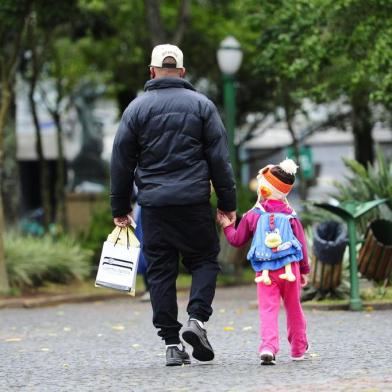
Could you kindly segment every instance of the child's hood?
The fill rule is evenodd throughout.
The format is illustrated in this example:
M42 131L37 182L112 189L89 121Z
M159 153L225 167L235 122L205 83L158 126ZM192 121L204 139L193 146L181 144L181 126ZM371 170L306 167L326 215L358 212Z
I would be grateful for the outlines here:
M288 204L281 200L277 200L267 199L268 200L264 200L261 204L263 208L264 208L266 212L272 212L290 214L294 211L293 210Z

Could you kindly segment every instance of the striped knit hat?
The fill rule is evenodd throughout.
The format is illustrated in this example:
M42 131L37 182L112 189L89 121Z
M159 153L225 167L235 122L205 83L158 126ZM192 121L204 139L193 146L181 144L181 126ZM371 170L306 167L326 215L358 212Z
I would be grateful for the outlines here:
M273 199L284 200L291 190L295 180L295 176L298 167L294 161L290 159L286 159L277 165L268 165L261 169L257 177L258 187L257 191L258 195L258 201L269 198Z

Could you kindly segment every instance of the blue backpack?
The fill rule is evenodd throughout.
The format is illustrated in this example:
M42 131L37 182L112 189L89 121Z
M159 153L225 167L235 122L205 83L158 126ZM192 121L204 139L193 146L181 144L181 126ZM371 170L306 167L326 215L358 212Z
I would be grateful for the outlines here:
M264 270L276 270L292 262L297 262L303 259L302 245L294 235L289 220L295 216L281 213L269 213L256 207L252 210L260 215L247 258L251 263L253 269L257 272Z

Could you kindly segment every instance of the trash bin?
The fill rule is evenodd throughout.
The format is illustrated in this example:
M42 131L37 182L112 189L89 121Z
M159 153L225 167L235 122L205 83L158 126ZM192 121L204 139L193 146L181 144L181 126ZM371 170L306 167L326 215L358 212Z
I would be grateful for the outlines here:
M357 256L356 245L357 247L357 241L356 224L359 218L374 208L386 202L388 199L378 199L364 202L360 202L353 200L344 202L340 204L332 203L315 203L315 206L322 208L332 213L337 215L347 223L349 252L350 270L350 310L362 310L362 302L360 298L359 291Z
M389 278L392 272L392 221L381 219L377 219L369 224L365 237L365 241L360 251L358 263L359 271L365 278L378 282L382 282Z
M347 242L347 232L343 224L336 221L330 220L321 223L317 225L314 231L313 246L312 269L311 282L314 287L320 290L324 293L335 290L341 284L341 274L343 257Z

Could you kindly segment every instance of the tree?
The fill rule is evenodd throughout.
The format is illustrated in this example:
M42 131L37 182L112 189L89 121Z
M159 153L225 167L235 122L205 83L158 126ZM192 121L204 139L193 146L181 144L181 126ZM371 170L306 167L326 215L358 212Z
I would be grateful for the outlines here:
M46 230L53 218L65 228L66 224L65 182L65 167L63 147L63 132L61 120L61 104L64 97L64 92L62 76L63 71L61 60L55 43L57 39L67 33L69 29L70 18L74 17L77 12L76 7L76 1L69 1L64 4L51 3L44 0L36 0L32 6L32 15L28 24L28 39L25 44L26 51L29 55L25 60L21 72L29 85L29 102L35 130L36 142L36 148L39 164L40 193L43 210L43 224ZM38 99L40 95L54 121L57 137L57 147L58 151L55 190L56 212L51 210L49 175L47 162L44 155L38 111ZM52 104L44 87L50 80L55 82L50 84L56 92L56 98Z
M26 24L30 11L30 3L28 0L15 2L11 0L4 0L0 6L0 71L1 77L0 81L1 85L0 120L0 187L2 187L2 174L4 162L4 132L11 102L11 97L13 93L13 85L22 45L22 40ZM5 262L3 235L5 230L2 193L0 190L0 291L7 291L9 287Z
M391 66L391 3L383 0L361 1L343 0L336 1L328 0L293 1L281 0L279 1L248 1L248 11L252 10L253 14L250 18L255 28L262 26L258 45L259 53L256 57L255 64L257 73L275 82L274 91L278 99L276 104L284 108L289 129L290 118L301 109L301 103L305 97L321 103L340 100L349 104L352 108L350 122L355 142L355 157L363 164L373 161L373 150L372 131L375 121L372 103L377 102L390 106L391 100L389 93L392 85Z
M45 59L44 50L45 52L48 42L48 37L44 36L44 41L40 42L40 37L37 24L37 14L35 8L28 23L28 43L27 48L30 54L28 64L26 68L25 78L29 86L28 98L35 131L35 149L37 154L39 165L39 178L40 182L39 186L42 206L43 208L43 225L46 231L48 229L51 218L49 179L48 167L46 159L44 155L39 118L36 99L38 85L40 76Z
M118 101L120 112L124 110L129 103L143 87L149 76L148 67L152 47L157 43L171 43L178 44L184 53L189 80L215 101L221 102L221 76L216 59L216 51L222 39L229 34L234 34L243 46L248 61L255 49L253 43L257 34L251 31L245 20L242 1L206 0L202 1L168 0L164 2L155 0L135 1L125 2L121 0L82 0L80 4L82 16L74 28L74 44L78 45L87 62L92 64L105 75L109 90ZM264 97L269 94L269 89L263 88L265 83L251 74L252 63L245 61L238 75L239 84L238 117L243 120L246 112L263 108L265 101Z
M292 144L297 162L300 162L300 136L294 122L296 115L303 110L302 102L305 97L310 95L310 91L317 85L316 76L327 59L327 53L323 45L322 33L325 29L325 10L321 6L322 0L307 1L299 0L293 1L283 0L279 1L248 2L252 16L248 17L254 30L263 25L257 45L258 51L254 58L255 70L256 74L265 78L273 89L274 111L278 108L283 108L285 121L292 140ZM300 165L299 172L300 197L306 199L306 186Z
M352 114L351 125L354 136L356 160L365 165L374 161L372 130L377 119L373 109L374 103L380 103L387 106L392 104L391 94L392 90L392 41L391 37L392 27L392 2L385 0L341 0L337 2L329 1L327 5L328 28L330 32L328 46L331 57L331 69L335 72L329 75L326 81L327 90L332 96L337 95L346 97L352 108Z

